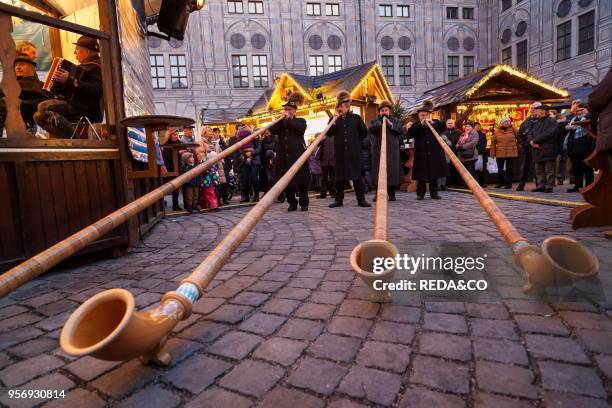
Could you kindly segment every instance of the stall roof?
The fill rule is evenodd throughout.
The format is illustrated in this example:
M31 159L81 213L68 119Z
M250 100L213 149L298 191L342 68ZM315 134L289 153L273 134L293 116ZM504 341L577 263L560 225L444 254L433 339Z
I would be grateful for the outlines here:
M556 103L552 105L555 108L570 108L572 100L580 99L583 103L587 103L589 96L595 86L590 84L586 84L580 87L568 89L569 94L569 98L565 102Z
M421 106L425 100L430 99L436 109L450 104L472 102L476 103L509 101L528 102L535 100L548 101L554 101L565 100L569 94L566 90L556 87L526 73L507 65L499 64L488 67L447 83L441 86L428 90L409 107L407 111L412 111Z
M217 108L213 109L202 109L200 116L200 122L205 125L215 124L232 123L237 122L237 118L241 117L247 114L248 108Z

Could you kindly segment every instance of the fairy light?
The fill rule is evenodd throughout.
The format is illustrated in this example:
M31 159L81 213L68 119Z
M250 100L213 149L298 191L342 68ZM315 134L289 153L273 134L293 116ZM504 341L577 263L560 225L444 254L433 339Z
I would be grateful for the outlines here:
M291 80L291 84L298 88L299 91L303 94L306 99L312 99L311 97L304 89L288 72L284 72L278 81L278 83L265 108L267 111L273 107L272 105L275 99L282 99L279 94L281 85L285 79Z
M458 111L466 111L470 106L472 110L480 110L501 109L524 108L528 108L531 106L528 104L480 104L478 105L458 105L457 108Z
M558 88L546 83L539 79L529 75L508 65L499 64L494 68L465 93L468 97L472 96L477 90L493 77L498 75L503 72L506 72L535 84L550 91L558 94L563 97L568 97L569 93L565 90Z
M351 97L357 93L361 86L366 85L367 87L367 82L371 74L375 72L383 84L383 88L386 93L385 97L393 101L393 95L384 75L378 63L375 63L372 67L368 72L353 89L351 92Z

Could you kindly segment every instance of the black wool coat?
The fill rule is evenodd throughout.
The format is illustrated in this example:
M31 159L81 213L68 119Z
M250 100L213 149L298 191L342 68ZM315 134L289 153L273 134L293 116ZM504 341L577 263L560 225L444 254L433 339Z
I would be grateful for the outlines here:
M305 119L301 118L297 118L289 119L285 118L270 128L270 132L277 136L275 166L274 172L276 180L280 179L299 158L306 150L304 135L307 125ZM310 182L310 174L307 161L300 169L296 175L289 183L289 187L296 187L302 185L308 185Z
M91 121L98 122L102 120L101 99L103 97L102 80L102 74L99 56L91 56L78 66L82 69L82 74L78 79L78 86L75 88L72 80L67 81L63 94L66 100L83 115L88 116Z
M387 145L387 184L390 186L398 186L401 184L399 140L403 133L402 125L394 118L389 118L386 137ZM380 159L380 154L382 138L382 121L380 117L373 119L368 130L370 134L372 145L372 184L378 184L378 175Z
M352 180L357 180L361 178L361 152L362 140L366 137L368 132L365 124L360 116L354 113L350 112L344 116L340 116L335 123L330 129L327 136L334 138L334 146L335 160L334 173L336 182Z
M558 125L555 119L548 116L541 119L537 119L534 124L529 135L529 140L539 145L539 148L533 148L532 151L534 162L552 161L556 159L557 149L556 136L557 138Z
M428 126L420 123L414 123L410 128L408 132L410 137L414 139L414 162L412 172L412 180L434 180L449 176L448 166L443 149L439 144L435 136L431 131ZM432 123L433 128L439 133L443 132L446 127L444 123L439 121L434 120Z

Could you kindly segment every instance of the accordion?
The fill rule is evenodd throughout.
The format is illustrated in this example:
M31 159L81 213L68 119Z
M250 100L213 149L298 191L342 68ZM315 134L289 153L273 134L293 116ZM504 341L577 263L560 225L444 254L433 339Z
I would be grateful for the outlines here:
M83 73L83 69L70 61L63 58L57 57L53 59L51 67L44 82L43 89L53 95L58 97L62 97L68 99L72 99L72 91L67 89L66 85L75 79L79 79ZM55 74L58 69L62 69L69 72L68 80L64 83L57 82L54 77Z

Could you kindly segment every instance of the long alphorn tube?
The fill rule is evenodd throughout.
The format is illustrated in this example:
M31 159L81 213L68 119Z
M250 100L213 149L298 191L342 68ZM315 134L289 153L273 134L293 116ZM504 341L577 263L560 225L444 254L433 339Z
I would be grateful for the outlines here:
M3 297L30 280L40 275L59 263L119 226L129 219L180 187L215 164L236 152L243 146L253 140L261 134L269 127L282 120L279 118L267 126L253 133L222 152L210 160L181 175L108 215L100 220L64 239L26 261L16 266L0 276L0 297Z
M177 290L165 294L158 306L150 310L139 312L135 312L134 297L125 289L112 289L100 293L85 302L70 316L61 333L60 344L63 350L70 355L79 356L90 354L99 359L116 361L129 359L140 356L146 362L155 362L161 365L168 364L171 358L163 349L166 337L180 320L186 319L191 313L192 304L202 296L206 287L240 244L269 209L326 136L327 131L335 122L335 117L324 130L291 167L235 227L229 233L188 277L182 281Z
M572 238L565 236L551 236L544 240L541 248L531 244L527 238L523 237L486 192L478 183L436 131L428 120L427 124L447 156L451 161L478 201L481 206L489 216L505 240L510 246L514 254L517 264L523 269L525 281L524 292L543 294L547 286L560 286L570 284L577 279L596 275L599 268L599 261L592 252Z
M359 243L352 251L349 260L351 265L354 270L372 291L371 294L371 300L375 302L391 301L391 294L387 291L378 291L374 289L374 283L377 279L386 282L391 280L395 272L395 268L374 272L374 263L376 258L393 258L398 254L398 250L394 245L387 241L388 227L388 199L387 176L387 120L384 116L382 122L381 140L376 199L374 229L374 239Z

